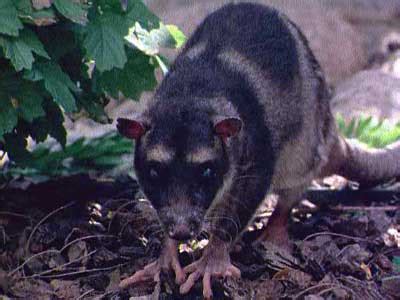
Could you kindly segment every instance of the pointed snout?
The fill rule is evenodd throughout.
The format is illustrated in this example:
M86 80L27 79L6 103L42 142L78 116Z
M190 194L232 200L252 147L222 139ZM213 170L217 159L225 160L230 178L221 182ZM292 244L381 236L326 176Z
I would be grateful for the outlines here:
M178 224L174 225L171 225L169 230L168 233L170 238L181 241L185 241L190 239L194 237L194 231L190 229L190 228L188 225L184 224Z

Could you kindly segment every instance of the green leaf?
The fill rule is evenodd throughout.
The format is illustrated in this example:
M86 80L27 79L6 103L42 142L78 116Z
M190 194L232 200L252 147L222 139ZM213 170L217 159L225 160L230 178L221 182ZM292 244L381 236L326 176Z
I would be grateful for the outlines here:
M173 25L166 25L166 27L171 35L175 41L175 48L180 48L186 41L186 37L185 35L177 26Z
M347 128L346 131L345 135L348 137L355 137L353 136L356 120L354 117L350 122L350 123Z
M134 99L139 99L141 93L146 90L152 90L157 84L154 73L155 66L150 64L150 57L137 50L130 50L128 56L128 60L123 70L115 69L103 73L99 75L99 84L101 88L112 96L116 98L118 97L118 93L121 92L127 97Z
M19 17L23 20L22 21L30 24L34 24L38 26L47 26L56 23L56 18L54 10L50 7L51 8L43 8L39 10L33 8L32 4L32 0L16 0L15 4L17 8Z
M127 25L124 19L119 15L111 13L106 13L102 15L97 15L93 21L89 23L87 30L87 34L84 40L83 45L86 50L86 57L95 61L97 69L102 72L108 70L110 70L115 67L119 68L123 68L127 60L127 59L124 47L124 37L128 32Z
M75 84L71 80L67 74L63 72L63 71L59 65L53 62L47 62L45 63L35 63L33 71L26 72L25 78L33 80L44 80L44 84L46 89L52 96L57 103L67 112L71 112L76 110L76 101L71 91L79 92L79 91Z
M360 118L360 119L357 125L356 131L355 133L356 137L360 136L368 127L371 123L372 119L372 116L365 118Z
M31 122L36 118L44 116L45 112L42 107L43 97L37 92L32 88L26 85L22 87L22 89L17 97L18 105L17 110L20 114L22 118L29 122Z
M37 55L50 59L42 44L34 33L30 30L25 28L21 33L19 37L8 37L0 38L0 46L2 46L6 58L10 59L16 70L16 71L20 71L25 68L30 70L32 68L32 64L34 60L33 53L36 53Z
M148 9L146 5L140 0L129 0L128 3L126 16L132 26L137 22L139 22L141 26L147 30L149 30L160 27L160 19Z
M85 95L84 97L80 97L78 101L79 101L79 103L85 110L89 115L91 119L95 120L96 122L104 124L111 123L109 118L106 113L105 114L104 107L105 105L96 99L94 95Z
M176 48L177 43L175 39L171 34L167 27L161 23L160 28L156 29L152 29L150 32L140 26L139 22L134 25L136 26L131 27L128 34L125 38L128 42L146 54L153 56L158 54L161 48Z
M54 5L59 12L65 17L69 19L74 22L81 24L86 24L87 20L87 12L82 5L82 4L69 0L54 0Z
M45 50L43 45L34 32L26 28L25 28L20 34L19 38L23 40L31 49L31 51L42 57L49 59L51 58L49 56Z
M66 142L66 131L64 127L63 128L64 117L59 107L55 102L50 100L46 100L43 104L44 109L46 113L46 116L35 120L33 123L34 132L36 137L43 139L44 135L50 134L54 138L65 148Z
M3 135L10 132L16 127L18 120L17 112L16 111L11 102L11 100L8 96L1 92L0 97L0 139L2 139Z
M23 24L21 22L18 17L16 8L14 5L12 0L1 0L0 3L0 33L1 33L13 36L18 36L18 31L23 28Z

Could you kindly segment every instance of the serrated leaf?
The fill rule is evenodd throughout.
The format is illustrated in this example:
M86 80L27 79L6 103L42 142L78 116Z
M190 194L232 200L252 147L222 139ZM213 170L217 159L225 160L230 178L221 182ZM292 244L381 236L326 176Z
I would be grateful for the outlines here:
M102 15L97 15L95 19L88 25L86 38L84 40L83 45L86 50L86 56L87 58L95 61L97 69L102 72L116 67L121 69L126 64L127 59L124 47L124 37L128 32L127 25L124 19L119 15L111 13L106 13Z
M132 26L137 22L139 22L141 26L147 30L149 30L160 27L160 20L155 14L151 12L145 4L140 0L129 0L126 11L127 11L126 16Z
M24 21L30 23L34 24L38 26L47 26L56 23L57 20L54 11L51 7L47 9L34 10L32 6L31 0L16 0L16 5L19 17Z
M160 48L175 48L176 46L176 41L172 35L167 27L161 23L160 28L151 30L150 33L151 38L153 39Z
M0 139L2 139L3 135L10 132L16 127L18 120L17 112L16 111L11 102L11 99L6 95L4 93L0 93Z
M99 75L99 83L102 89L117 99L119 91L127 97L134 99L138 99L140 95L143 91L152 90L157 84L154 73L155 66L150 64L150 58L137 50L130 50L127 62L123 70L115 69L103 73Z
M23 40L31 49L31 51L42 57L49 59L51 58L49 56L45 50L43 45L34 32L26 28L25 28L20 34L19 38Z
M46 117L48 121L49 126L50 126L49 130L49 134L54 138L64 147L65 147L66 143L66 136L67 134L65 129L63 125L64 119L64 117L58 105L53 101L47 101L44 106L46 113Z
M0 45L3 48L5 57L10 60L17 71L21 71L23 69L31 69L34 59L33 52L40 56L47 58L49 57L42 44L34 33L30 30L25 28L21 33L19 37L8 37L0 38Z
M175 41L175 48L180 48L186 41L186 37L184 33L175 25L166 25L166 27L171 35Z
M23 28L23 24L21 22L18 17L16 8L13 3L12 0L1 0L0 3L0 33L1 33L13 36L18 36L18 34L19 30Z
M79 3L69 0L54 0L54 5L59 12L65 17L69 19L74 22L81 24L86 24L87 20L87 12L84 8L81 3Z
M161 48L176 48L176 41L169 31L165 25L160 24L160 28L156 29L152 29L150 32L140 26L139 22L134 25L136 26L131 27L128 34L125 38L128 42L146 54L154 56L158 54Z
M94 95L87 95L87 97L81 97L79 100L79 104L82 106L92 119L99 123L105 124L110 123L110 120L104 110L104 105L98 101L96 100Z
M41 117L45 115L45 111L43 110L42 105L43 99L41 95L32 88L28 86L23 86L21 91L16 98L18 102L18 106L17 111L19 111L22 118L31 123L35 118Z
M28 78L38 80L44 80L44 84L46 89L52 96L57 103L67 112L71 112L76 110L76 101L71 91L77 92L79 90L77 88L66 73L64 73L59 65L53 62L48 62L44 63L36 63L32 72L27 72L25 78Z

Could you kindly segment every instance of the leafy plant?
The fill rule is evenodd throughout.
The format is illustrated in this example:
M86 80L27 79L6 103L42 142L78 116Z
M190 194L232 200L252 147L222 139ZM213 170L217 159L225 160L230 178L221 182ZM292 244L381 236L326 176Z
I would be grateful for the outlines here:
M340 131L345 137L350 138L355 138L360 141L371 147L377 148L381 148L400 139L400 122L394 125L386 120L379 120L370 116L366 117L353 118L350 122L346 123L341 115L337 115L336 120Z
M139 0L0 0L0 154L7 152L9 157L21 167L32 165L32 160L37 159L38 153L33 154L26 149L28 135L36 142L43 142L49 135L56 139L62 146L66 148L66 131L63 125L65 114L72 115L83 111L94 120L104 123L111 122L103 109L108 101L108 95L117 98L122 93L125 97L137 100L143 91L153 89L156 84L154 70L160 66L165 73L167 68L165 60L158 51L163 47L175 48L182 44L184 36L175 26L165 25Z
M31 153L32 160L26 163L24 167L19 166L13 162L9 163L0 176L0 182L7 182L13 179L16 179L22 176L37 182L56 177L65 176L81 173L86 173L95 170L99 172L106 172L122 166L124 164L123 155L132 153L133 144L131 140L122 137L114 133L110 133L97 138L91 139L80 138L62 149L55 150L51 150L48 144L43 144L35 148ZM131 162L124 162L129 164L131 168Z

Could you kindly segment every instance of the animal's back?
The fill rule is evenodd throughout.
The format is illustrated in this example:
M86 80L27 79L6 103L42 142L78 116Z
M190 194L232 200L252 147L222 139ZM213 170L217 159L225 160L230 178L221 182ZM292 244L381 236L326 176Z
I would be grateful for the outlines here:
M198 28L189 40L171 69L170 80L166 77L163 90L177 94L188 93L200 96L209 96L215 94L231 94L228 98L236 107L245 125L256 127L257 134L264 130L270 137L270 142L278 157L275 169L275 180L277 188L307 184L315 174L325 154L323 149L332 126L332 120L328 102L327 91L321 70L301 32L284 15L272 8L256 4L242 3L228 5L208 16ZM239 95L238 89L244 91L248 96ZM302 153L301 158L291 153ZM174 84L168 87L168 81ZM178 85L176 78L180 78Z

